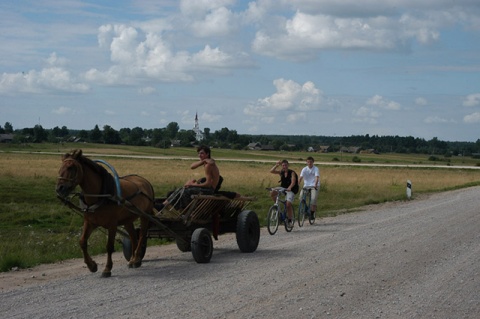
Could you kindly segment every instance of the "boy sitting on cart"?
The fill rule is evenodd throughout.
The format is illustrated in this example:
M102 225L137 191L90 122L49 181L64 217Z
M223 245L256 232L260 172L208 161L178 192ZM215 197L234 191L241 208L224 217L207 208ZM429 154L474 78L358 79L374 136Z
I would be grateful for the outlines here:
M181 210L188 206L188 205L192 200L192 195L197 195L201 194L206 195L212 195L219 190L223 179L220 175L219 170L214 159L211 158L211 152L209 146L202 145L197 148L197 152L199 157L199 161L195 162L191 165L191 169L195 169L199 167L204 166L205 177L199 180L192 179L186 182L182 188L174 192L163 202L163 206L172 205L174 206L176 210Z

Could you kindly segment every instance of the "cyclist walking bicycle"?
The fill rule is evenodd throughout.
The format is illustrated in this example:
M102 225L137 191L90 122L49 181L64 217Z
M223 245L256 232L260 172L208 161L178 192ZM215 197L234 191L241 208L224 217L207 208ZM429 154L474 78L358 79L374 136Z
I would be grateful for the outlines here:
M300 194L300 200L298 222L300 227L303 226L304 215L305 213L309 214L309 218L310 224L313 224L315 220L315 214L317 206L316 204L320 187L320 171L318 167L314 166L314 161L313 157L309 156L306 160L306 166L301 170L299 182L300 184L303 180L303 187ZM311 198L306 198L309 194Z
M280 186L286 189L286 203L287 211L288 227L293 227L293 221L294 217L293 208L293 203L295 194L297 194L299 189L298 178L296 172L288 168L289 164L287 160L286 159L277 162L271 169L269 173L280 175ZM276 203L278 192L274 188L270 193L272 200ZM281 170L277 169L280 165L282 168Z

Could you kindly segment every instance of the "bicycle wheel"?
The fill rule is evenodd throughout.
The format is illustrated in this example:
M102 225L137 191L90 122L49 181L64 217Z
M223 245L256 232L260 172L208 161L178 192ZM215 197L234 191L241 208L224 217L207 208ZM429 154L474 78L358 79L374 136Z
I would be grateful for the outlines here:
M306 203L306 207L308 207L308 211L309 221L310 225L313 225L315 221L315 217L313 213L311 211L311 196L307 196Z
M306 211L306 204L305 200L302 199L299 205L298 214L298 223L299 227L302 227L304 224L305 217Z
M277 232L279 224L279 217L278 206L274 205L270 207L267 217L267 228L270 235L274 235Z
M290 225L288 222L288 218L285 218L284 222L285 228L287 232L291 232L293 230L295 221L295 216L293 212L292 221ZM287 215L287 213L285 210L285 215Z

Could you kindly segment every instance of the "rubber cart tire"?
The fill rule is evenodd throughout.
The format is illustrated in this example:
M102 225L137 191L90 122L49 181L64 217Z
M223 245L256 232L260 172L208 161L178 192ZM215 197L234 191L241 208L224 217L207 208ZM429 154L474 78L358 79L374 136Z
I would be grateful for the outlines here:
M255 212L248 210L242 212L237 216L237 221L236 238L238 246L240 250L245 253L249 253L254 252L257 248L259 243L260 237L260 226L259 222L258 217Z
M192 250L191 247L191 239L186 237L187 238L183 238L183 240L175 240L177 247L181 252L188 252Z
M192 235L191 244L191 248L192 254L194 258L197 263L208 263L212 257L213 251L213 243L211 235L209 231L205 228L196 228Z
M122 249L124 257L129 262L132 256L132 244L130 238L128 237L123 236L122 239ZM143 259L146 253L147 246L145 238L145 242L142 246L141 255L141 259ZM138 240L140 236L140 229L138 228L134 230Z

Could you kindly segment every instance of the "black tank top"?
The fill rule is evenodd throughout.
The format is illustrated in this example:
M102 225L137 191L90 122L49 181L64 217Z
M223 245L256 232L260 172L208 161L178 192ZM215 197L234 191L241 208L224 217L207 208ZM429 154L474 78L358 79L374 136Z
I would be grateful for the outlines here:
M296 181L294 187L292 188L292 192L296 195L299 189L297 173L290 169L288 169L287 172L287 176L285 176L283 169L280 174L281 178L280 184L281 182L281 187L287 188L291 185L292 181L292 174L295 174L296 179L294 180Z

